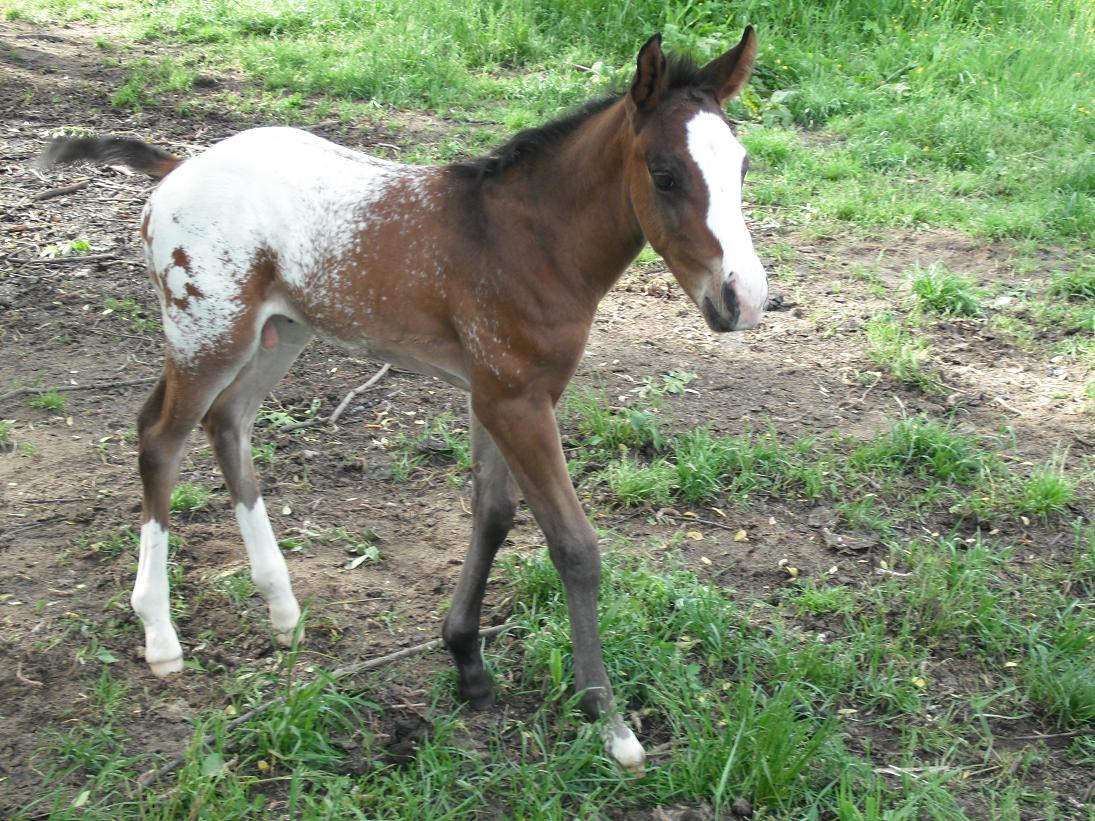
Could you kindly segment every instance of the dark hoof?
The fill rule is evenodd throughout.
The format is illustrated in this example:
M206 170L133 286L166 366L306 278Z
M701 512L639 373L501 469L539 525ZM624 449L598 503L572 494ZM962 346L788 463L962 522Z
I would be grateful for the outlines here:
M491 708L495 703L493 683L489 677L484 674L477 677L474 682L461 681L458 690L459 698L468 704L472 710L479 711Z

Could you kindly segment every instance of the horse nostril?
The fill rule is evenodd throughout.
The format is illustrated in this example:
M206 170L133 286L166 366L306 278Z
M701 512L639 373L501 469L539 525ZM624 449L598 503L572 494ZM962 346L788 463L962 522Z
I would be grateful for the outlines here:
M733 274L731 275L724 284L722 290L723 301L726 308L729 313L734 314L738 313L738 300L735 290L732 285Z

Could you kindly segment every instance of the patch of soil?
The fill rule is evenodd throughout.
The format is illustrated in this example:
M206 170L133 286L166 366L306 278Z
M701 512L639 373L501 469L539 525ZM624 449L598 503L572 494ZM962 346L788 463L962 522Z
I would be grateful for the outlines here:
M0 187L0 387L111 384L105 388L67 392L64 411L35 410L26 396L0 397L0 418L17 420L11 451L0 457L0 811L14 811L43 784L38 752L56 745L51 735L92 714L91 694L104 662L128 687L122 719L135 754L174 753L191 738L193 718L225 700L219 673L274 665L265 608L256 596L238 606L217 591L217 580L246 566L220 477L197 433L181 477L217 488L211 509L175 520L182 577L175 594L189 607L179 626L185 654L211 674L190 671L160 682L142 664L140 628L128 608L134 550L109 550L108 536L137 526L140 494L134 451L135 415L160 366L161 339L146 321L159 319L136 237L138 216L152 184L122 169L81 167L39 172L32 163L53 130L67 126L142 138L182 153L261 122L217 106L218 83L194 88L188 117L163 104L134 113L110 108L109 96L121 77L92 55L97 29L0 23L0 111L4 118ZM771 421L786 439L839 432L866 439L904 413L955 414L974 431L1013 430L1022 454L1040 462L1063 442L1073 462L1092 454L1095 426L1079 400L1087 374L1078 366L1045 364L992 335L984 323L953 321L934 339L949 392L934 398L883 381L864 385L858 375L872 369L862 348L863 324L888 305L847 274L854 261L874 262L892 288L910 261L935 262L990 280L1008 276L1008 245L979 243L946 231L893 232L882 238L811 240L793 230L769 227L754 234L760 253L775 238L794 246L799 277L781 284L783 305L754 333L716 338L662 266L634 270L603 302L575 382L624 396L643 378L676 369L697 374L693 392L667 400L671 427L709 426L718 433L764 430ZM339 527L377 533L381 559L347 572L344 546L314 541L287 556L295 589L312 614L304 660L345 665L437 636L443 602L455 582L470 529L470 489L435 471L396 484L384 442L446 412L461 417L467 400L443 382L394 369L376 388L355 400L337 427L284 434L260 425L255 444L276 443L273 465L262 469L266 503L280 537ZM864 533L839 531L833 511L789 498L757 501L749 510L691 511L714 525L614 511L594 500L594 521L646 545L665 546L682 530L703 530L704 541L682 543L686 563L749 599L768 599L790 580L780 563L853 584L871 578L878 544ZM299 414L318 396L327 410L382 365L316 342L274 393L273 404ZM358 149L371 150L391 133L352 123L323 123L311 129ZM507 549L523 552L543 543L531 519L522 512ZM388 755L407 755L425 719L407 717ZM42 250L80 237L90 240L92 251L82 256L41 258ZM490 584L484 622L503 620L498 583ZM1048 535L1035 528L1016 534L1016 542L1041 552ZM446 125L433 119L408 130L407 138L429 139ZM86 187L39 202L35 194L84 179ZM411 671L449 663L437 652L410 666ZM670 807L641 817L687 817ZM956 659L956 687L969 671Z

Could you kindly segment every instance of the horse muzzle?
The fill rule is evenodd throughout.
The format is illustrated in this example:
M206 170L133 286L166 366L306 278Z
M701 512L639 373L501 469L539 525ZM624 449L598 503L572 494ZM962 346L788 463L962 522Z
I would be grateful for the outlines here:
M733 275L719 289L717 299L713 299L710 293L704 296L701 305L701 310L708 325L714 332L724 332L749 330L758 326L762 320L767 299L767 283L760 294L741 294L741 288Z

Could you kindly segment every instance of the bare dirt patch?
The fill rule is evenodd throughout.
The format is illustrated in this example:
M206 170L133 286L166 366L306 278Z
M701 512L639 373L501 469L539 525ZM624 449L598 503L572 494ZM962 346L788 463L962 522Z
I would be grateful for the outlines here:
M210 509L177 518L182 597L190 607L179 627L186 654L203 667L162 682L150 678L141 659L139 626L127 607L134 552L104 548L109 536L137 526L139 498L133 421L147 387L133 381L156 378L162 355L155 302L146 281L137 240L138 215L152 184L113 167L36 171L31 164L53 130L67 126L146 139L182 153L259 123L202 102L200 88L187 117L162 104L133 113L110 108L109 97L121 74L90 57L95 30L0 25L0 107L4 129L0 155L0 394L21 386L117 385L67 392L64 410L34 409L25 395L3 399L0 419L15 419L10 450L0 458L0 808L11 812L42 787L41 751L83 713L104 664L129 685L124 719L137 754L173 753L189 740L196 715L224 704L223 676L274 665L264 608L257 596L237 605L215 583L245 564L224 488L197 433L182 478L214 488ZM981 321L937 323L932 340L948 391L933 397L860 374L874 370L863 350L863 325L891 303L848 274L854 262L873 263L890 290L903 288L902 272L914 261L939 261L988 283L1013 277L1008 244L979 242L946 231L892 232L883 237L810 239L800 230L770 228L755 235L761 254L777 239L794 247L793 274L773 283L785 301L758 332L719 339L707 331L697 311L659 265L629 272L603 304L575 383L622 396L642 379L675 369L695 373L694 392L667 400L670 428L710 425L716 433L775 428L787 439L839 431L866 439L904 414L954 415L971 430L987 433L1010 427L1023 457L1042 462L1061 444L1071 465L1094 453L1095 417L1084 411L1083 388L1091 374L1078 364L1048 362L1010 344ZM434 637L470 531L469 486L446 470L418 472L406 483L392 481L390 440L443 413L463 415L464 396L434 379L396 370L352 404L338 426L285 434L260 424L255 445L275 444L273 464L262 468L265 498L279 536L293 536L339 527L376 533L381 559L347 572L345 545L315 541L287 556L295 588L311 612L306 659L317 664L342 665ZM683 529L703 530L704 540L681 543L689 566L750 598L768 598L788 581L781 559L802 571L854 583L869 579L879 545L861 533L838 533L834 511L789 498L756 501L748 510L692 511L720 527L613 510L601 499L589 500L595 524L661 550ZM318 342L302 356L269 405L300 416L318 397L326 413L379 366ZM422 669L448 664L439 652L391 683L376 698L387 705L420 704ZM383 139L368 125L325 123L313 130L367 152ZM1015 543L1042 554L1060 540L1056 530L1034 526L1015 532ZM522 552L542 543L538 530L523 514L508 549ZM1051 753L1040 779L1067 792L1073 775L1053 769ZM86 239L90 252L42 258L44 249ZM506 606L494 585L486 607L487 621L502 621ZM37 193L87 180L78 191L38 201ZM954 688L979 670L952 659ZM1025 276L1044 279L1056 261L1047 257L1045 269ZM443 122L407 134L429 138Z

